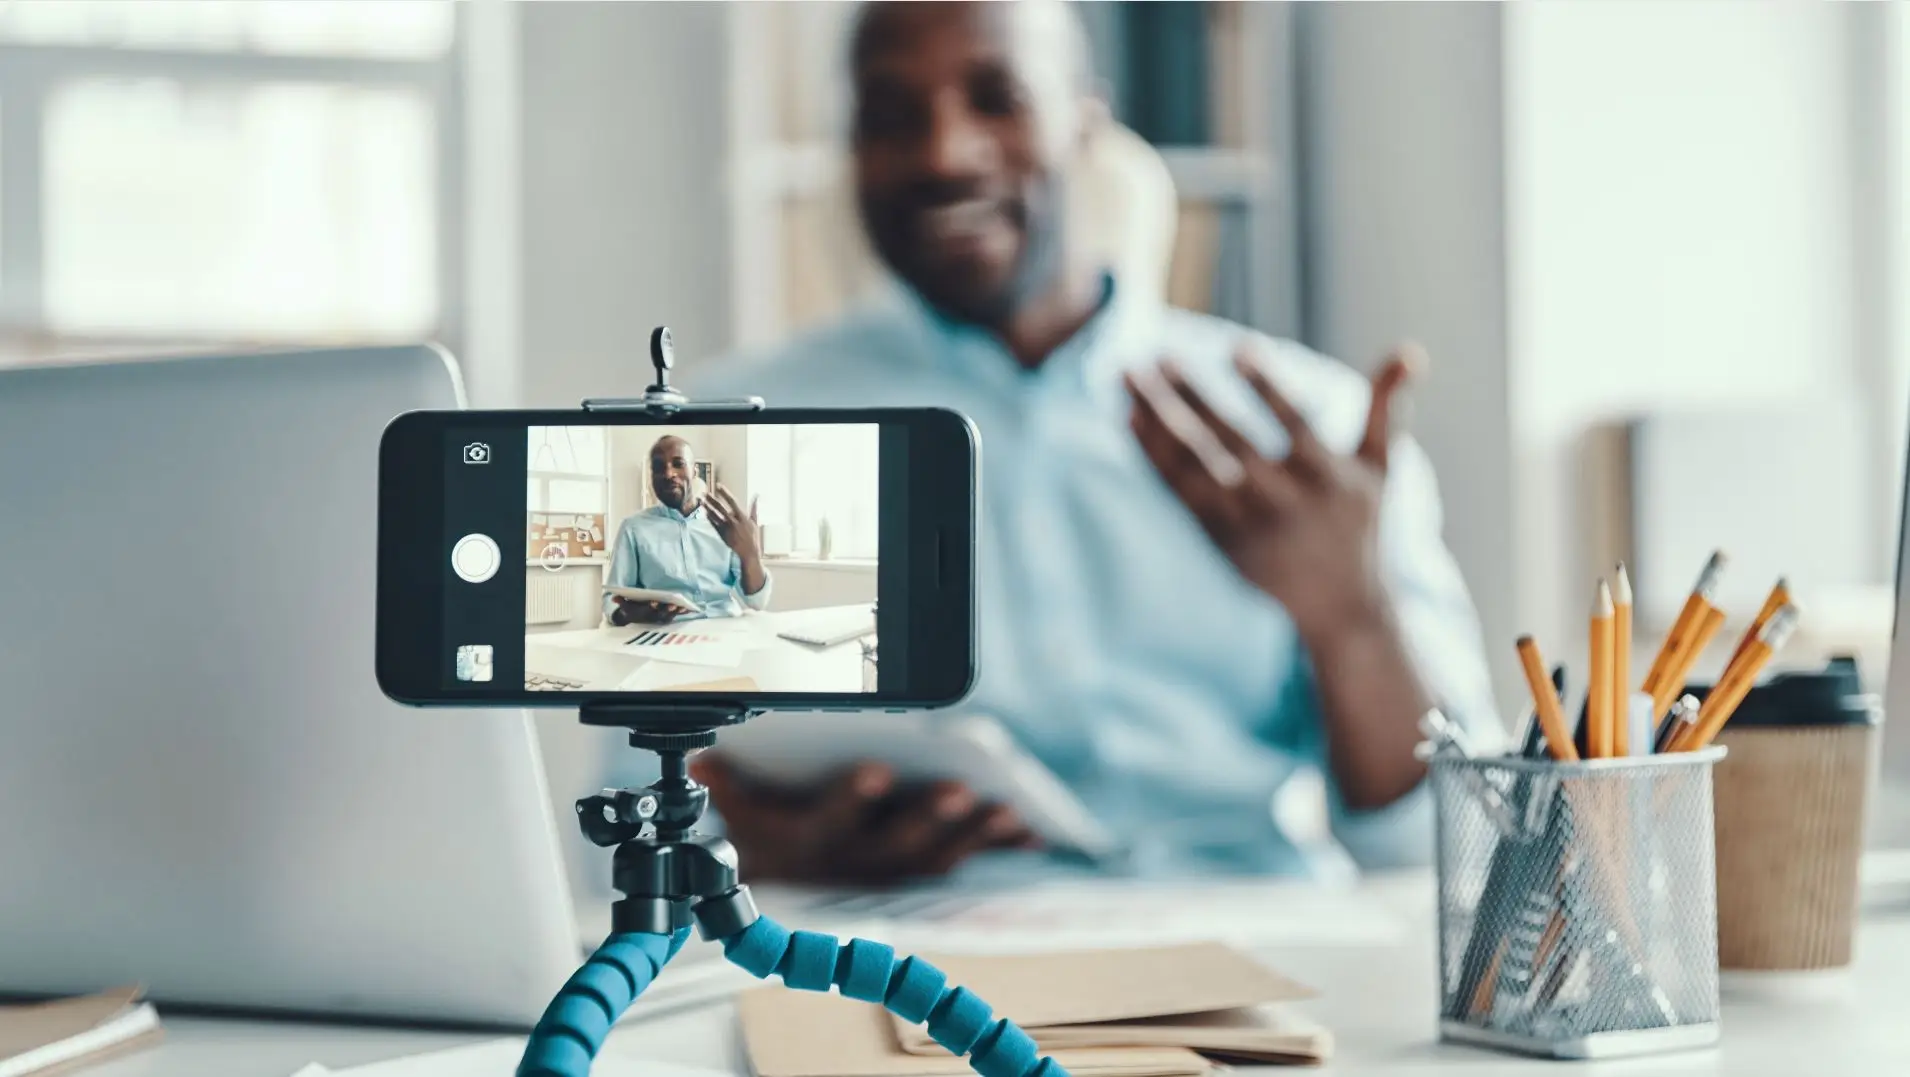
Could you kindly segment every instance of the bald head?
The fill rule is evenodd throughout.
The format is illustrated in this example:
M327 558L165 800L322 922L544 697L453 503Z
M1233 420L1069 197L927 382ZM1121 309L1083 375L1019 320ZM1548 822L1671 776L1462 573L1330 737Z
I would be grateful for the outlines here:
M849 51L855 102L852 129L858 202L865 228L877 254L930 304L958 319L999 328L1033 297L1055 286L1061 270L1064 175L1100 115L1085 32L1075 12L1061 0L1023 0L1013 3L867 3L858 14Z
M679 512L688 513L695 509L694 484L695 453L687 441L675 435L665 435L654 442L650 451L650 467L653 492L662 504Z
M852 78L872 59L881 60L892 50L907 50L911 34L934 32L937 22L967 17L973 8L988 16L1013 25L1042 60L1063 59L1060 69L1082 94L1092 92L1095 75L1092 50L1084 23L1068 0L1017 0L1011 3L915 2L908 0L870 0L861 5L852 24L849 57Z

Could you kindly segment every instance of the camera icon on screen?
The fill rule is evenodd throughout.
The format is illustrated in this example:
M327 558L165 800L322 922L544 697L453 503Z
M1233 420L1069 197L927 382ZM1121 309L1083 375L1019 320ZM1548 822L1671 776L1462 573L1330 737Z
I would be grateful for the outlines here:
M491 459L491 448L487 443L479 442L473 442L464 446L462 452L463 462L468 465L479 465L488 464Z

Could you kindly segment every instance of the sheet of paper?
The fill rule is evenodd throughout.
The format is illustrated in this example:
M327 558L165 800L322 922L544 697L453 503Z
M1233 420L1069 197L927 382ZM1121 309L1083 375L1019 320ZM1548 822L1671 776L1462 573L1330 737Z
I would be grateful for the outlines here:
M1134 883L1097 880L1046 884L996 891L898 894L894 911L884 909L879 901L844 906L840 912L883 920L883 940L916 949L1000 953L1166 945L1183 941L1214 940L1251 950L1273 946L1386 945L1403 939L1406 927L1400 915L1362 890L1286 882Z
M293 1077L512 1077L522 1056L526 1039L513 1037L468 1046L399 1058L347 1069L327 1071L322 1067L309 1066ZM617 1054L613 1045L598 1056L591 1070L592 1077L735 1077L727 1072L649 1061Z

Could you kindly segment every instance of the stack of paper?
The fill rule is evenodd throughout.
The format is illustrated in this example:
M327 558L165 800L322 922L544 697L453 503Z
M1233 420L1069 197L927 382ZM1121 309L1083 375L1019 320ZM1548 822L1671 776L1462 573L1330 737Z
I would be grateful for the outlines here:
M28 1005L0 1007L0 1077L27 1077L74 1064L89 1063L156 1042L162 1033L152 1005L142 1002L140 989L127 987L92 996Z
M1212 1059L1261 1063L1317 1063L1332 1054L1331 1033L1284 1005L1310 997L1311 991L1223 945L1210 943L1157 948L1014 955L952 955L927 958L991 1005L996 1015L1014 1021L1071 1073L1104 1077L1176 1077L1205 1073ZM967 1064L934 1043L923 1030L870 1005L823 994L769 988L748 992L738 1002L739 1020L756 1077L952 1077L967 1072Z

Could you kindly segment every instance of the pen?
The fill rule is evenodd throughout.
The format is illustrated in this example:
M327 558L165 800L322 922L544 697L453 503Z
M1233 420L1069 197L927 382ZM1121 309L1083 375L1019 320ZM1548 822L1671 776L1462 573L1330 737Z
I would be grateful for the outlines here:
M1698 703L1694 696L1686 694L1673 704L1670 712L1659 728L1654 743L1654 753L1661 754L1669 751L1671 743L1682 733L1684 727L1695 721Z

